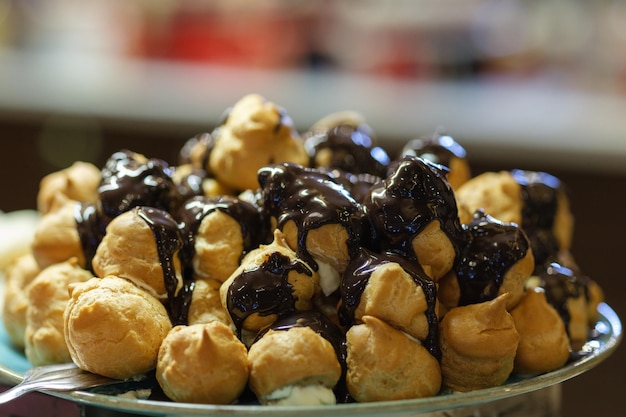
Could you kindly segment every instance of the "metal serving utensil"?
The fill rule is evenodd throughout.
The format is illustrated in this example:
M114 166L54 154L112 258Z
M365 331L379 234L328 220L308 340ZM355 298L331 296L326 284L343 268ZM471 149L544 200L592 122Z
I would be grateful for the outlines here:
M26 372L23 381L4 392L0 393L0 404L3 404L19 397L29 392L42 390L43 391L70 391L115 383L121 381L84 371L72 363L66 364L52 365L36 367L31 369Z

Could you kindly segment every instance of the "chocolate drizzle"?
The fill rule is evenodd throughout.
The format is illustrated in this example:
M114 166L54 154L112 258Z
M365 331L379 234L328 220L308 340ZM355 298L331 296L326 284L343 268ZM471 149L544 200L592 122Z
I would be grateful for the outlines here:
M268 227L264 226L258 208L249 203L230 196L223 196L212 198L201 196L197 196L188 200L177 213L177 219L184 241L184 245L181 254L181 259L186 270L185 275L190 276L193 270L192 260L195 254L195 243L198 230L203 219L209 214L218 210L230 216L240 224L243 241L243 250L240 259L251 250L257 247L262 243L266 243L268 239Z
M434 281L427 277L419 265L403 257L392 253L378 254L362 248L356 257L352 259L343 275L340 288L341 300L341 305L338 311L341 324L348 327L354 324L355 318L355 312L360 302L361 297L367 286L372 273L379 267L387 263L397 263L411 276L416 285L421 286L427 302L427 309L425 313L429 327L427 338L423 342L424 347L435 357L441 359L441 354L438 344L438 319L435 311L436 297L436 287Z
M174 325L181 324L186 324L188 308L191 302L191 295L193 291L194 284L193 280L187 280L183 282L182 288L180 288L180 282L179 273L176 269L176 258L183 245L183 241L178 228L177 224L170 214L162 210L150 207L141 206L135 208L137 215L145 221L151 229L154 235L161 268L162 268L164 282L168 297L168 310L171 320Z
M462 159L466 157L466 152L464 148L454 140L451 136L436 133L430 137L413 139L405 145L401 152L401 156L415 156L432 162L450 168L450 162L452 158L457 158Z
M97 205L86 202L77 202L74 209L74 218L76 222L77 229L86 263L86 268L93 273L92 260L95 255L97 248L105 234L105 224L102 220Z
M452 189L444 177L443 167L417 157L408 156L400 160L388 177L378 184L373 186L363 202L367 215L373 226L373 240L370 247L378 252L391 251L413 259L417 259L412 247L413 239L429 224L434 220L438 220L444 233L448 236L458 254L457 241L461 234L461 230L456 202Z
M543 264L551 256L555 255L559 249L558 241L553 232L553 228L558 206L558 197L561 187L560 181L555 177L547 173L521 170L514 170L510 172L522 188L521 195L523 202L521 226L529 237L537 265Z
M311 159L311 166L317 166L316 155L322 151L329 151L331 156L329 163L323 168L338 169L355 174L367 173L379 176L384 176L391 159L382 148L374 146L370 131L364 126L355 126L347 124L340 124L323 133L313 134L305 139L305 147Z
M245 269L231 282L227 292L227 309L240 337L244 321L251 315L256 313L263 317L276 314L279 318L295 311L296 300L293 294L293 287L288 279L288 275L292 271L309 276L313 275L310 269L301 261L297 259L293 260L279 252L271 252L262 264L249 269Z
M529 249L529 242L522 230L515 223L504 223L486 214L481 209L474 213L473 220L465 226L467 238L455 267L456 276L460 289L459 305L465 305L478 303L494 299L497 296L505 275L513 265L524 257Z
M306 242L309 231L329 224L340 224L345 228L348 234L348 250L350 256L355 255L361 241L363 227L364 215L361 205L354 199L344 187L335 182L331 176L319 170L304 167L290 163L284 163L266 166L260 169L258 174L263 196L263 208L267 214L277 220L277 227L281 230L290 219L296 223L298 230L298 247L296 251L297 255L308 263L313 269L317 270L318 266L306 248Z
M174 184L171 177L171 170L167 162L157 159L146 159L142 156L130 151L121 151L115 153L110 157L102 171L102 178L99 190L100 201L103 215L110 219L137 206L147 206L169 211L177 202L179 198Z

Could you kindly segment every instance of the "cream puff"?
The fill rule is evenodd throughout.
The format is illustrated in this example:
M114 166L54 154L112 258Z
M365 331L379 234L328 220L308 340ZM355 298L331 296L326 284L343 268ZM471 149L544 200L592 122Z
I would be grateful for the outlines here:
M64 169L48 174L41 179L37 195L37 208L40 213L44 214L50 211L56 205L55 201L59 195L71 200L85 202L96 203L99 197L98 193L98 189L101 179L100 169L88 162L76 161L70 166Z

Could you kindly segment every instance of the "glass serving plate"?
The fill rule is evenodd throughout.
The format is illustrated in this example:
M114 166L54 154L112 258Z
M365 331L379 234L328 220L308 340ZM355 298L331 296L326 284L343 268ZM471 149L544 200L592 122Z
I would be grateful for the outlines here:
M456 409L463 407L478 406L552 387L591 369L610 356L616 349L622 338L622 327L618 316L609 305L602 303L598 306L599 318L592 335L577 358L558 370L542 375L523 378L510 378L503 386L463 393L446 393L430 398L370 403L358 403L308 407L244 405L203 405L143 399L139 399L132 393L151 388L145 386L146 382L131 382L98 389L49 394L87 406L99 407L120 412L159 416L171 415L200 416L273 416L282 417L296 415L301 417L308 416L324 417L345 416L389 416L412 415ZM0 382L11 385L19 383L23 379L23 374L30 366L22 351L13 348L4 328L0 323ZM3 296L2 286L0 281L0 296ZM440 415L451 415L446 412Z

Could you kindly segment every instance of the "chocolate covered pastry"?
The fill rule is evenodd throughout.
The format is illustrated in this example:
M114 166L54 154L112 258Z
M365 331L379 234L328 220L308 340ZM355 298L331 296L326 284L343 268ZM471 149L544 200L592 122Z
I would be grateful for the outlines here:
M108 276L104 278L93 278L86 282L69 286L70 298L64 313L64 328L65 338L72 360L82 369L116 379L128 379L136 377L152 370L156 367L159 348L172 326L167 311L161 301L126 279L115 276Z
M471 178L471 172L467 158L466 150L456 141L450 136L445 134L435 133L433 136L414 139L407 142L401 151L401 158L408 155L418 157L446 167L448 171L445 175L451 186L455 190Z
M509 310L518 303L524 292L526 280L534 271L534 260L530 243L525 234L516 223L504 223L478 210L470 223L464 225L465 240L454 268L439 281L438 298L446 308L488 301L504 293L508 293L507 306Z
M282 231L286 241L299 257L319 273L321 286L325 294L329 295L338 288L340 275L346 268L351 256L354 256L363 239L364 225L364 213L360 204L353 199L346 189L333 180L331 176L319 170L288 163L269 165L259 170L259 180L262 196L262 208L269 217L272 224Z
M371 245L379 251L391 251L417 260L427 275L436 281L446 274L452 267L456 257L458 241L461 231L454 194L440 166L419 158L407 156L396 164L393 171L380 183L372 187L363 202L368 217L373 226L373 241Z
M229 404L237 400L246 387L250 369L247 349L224 323L217 322L183 326L175 326L167 335L160 346L156 371L156 378L165 395L173 401L181 402L213 404Z

